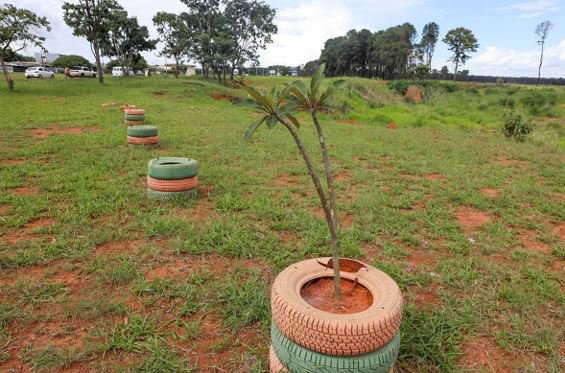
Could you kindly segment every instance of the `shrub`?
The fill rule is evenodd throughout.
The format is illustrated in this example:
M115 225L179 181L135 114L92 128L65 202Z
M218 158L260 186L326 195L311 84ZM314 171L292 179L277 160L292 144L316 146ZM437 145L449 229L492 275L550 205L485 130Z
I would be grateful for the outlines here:
M384 114L378 113L371 117L370 122L374 124L381 125L386 125L394 121L392 118Z
M515 100L511 98L506 98L506 97L500 99L499 104L503 107L509 109L513 109L515 106Z
M400 95L404 96L410 86L415 86L420 87L427 91L435 89L448 93L452 93L459 89L456 83L449 82L430 80L419 81L411 80L395 80L387 83L388 88L395 91Z
M556 104L556 99L555 95L551 94L543 94L539 92L530 92L529 94L521 99L521 102L526 109L533 115L546 115L550 113L552 108Z
M526 140L527 135L531 133L534 129L534 126L532 122L524 117L521 113L514 111L510 111L504 114L504 121L503 132L505 136L509 138L513 138L517 141L522 142Z

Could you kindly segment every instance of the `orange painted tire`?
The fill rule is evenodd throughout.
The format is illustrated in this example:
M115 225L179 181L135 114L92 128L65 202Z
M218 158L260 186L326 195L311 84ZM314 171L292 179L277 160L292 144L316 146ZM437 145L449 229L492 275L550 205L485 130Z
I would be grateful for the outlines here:
M274 349L272 345L271 344L269 351L269 363L270 373L275 373L288 372L288 371L277 356Z
M125 120L125 124L128 124L126 125L131 126L144 125L144 121L133 121Z
M197 176L189 178L179 179L157 179L147 175L147 184L148 188L156 191L169 192L174 192L190 190L196 188L198 185L198 178Z
M273 319L280 330L287 338L306 348L323 354L337 356L351 356L364 354L379 349L391 340L398 331L402 316L403 299L398 285L385 273L369 265L350 260L343 260L341 276L352 281L356 281L368 289L374 299L372 305L364 311L352 314L338 314L326 312L310 306L301 296L301 290L305 284L315 279L333 276L333 270L319 264L318 261L327 263L331 258L321 258L303 261L290 266L281 272L274 281L271 293L271 302ZM347 272L346 263L355 268Z
M144 109L130 108L132 107L124 109L124 113L127 115L143 115L145 114L145 110Z
M160 141L159 140L158 136L146 137L138 137L128 136L127 139L128 144L156 144Z

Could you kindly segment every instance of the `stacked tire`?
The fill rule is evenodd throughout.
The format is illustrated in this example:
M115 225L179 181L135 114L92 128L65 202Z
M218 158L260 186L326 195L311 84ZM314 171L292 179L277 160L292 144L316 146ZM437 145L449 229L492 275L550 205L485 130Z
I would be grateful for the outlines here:
M147 189L148 198L160 200L185 199L197 196L198 178L198 165L197 161L189 158L177 157L161 157L150 160L148 164Z
M128 127L127 134L127 140L129 148L137 149L141 149L154 148L158 146L159 139L158 136L158 131L157 127L153 126L142 125L140 126L132 126Z
M124 117L125 123L129 126L133 126L144 125L145 119L145 110L143 109L131 108L126 108L124 111Z
M342 278L353 281L365 287L372 295L373 301L370 307L364 311L352 314L339 314L327 312L317 309L307 303L300 294L304 285L319 278L332 277L333 269L319 264L328 262L330 258L322 258L308 260L294 264L282 271L275 279L271 294L272 318L271 331L270 372L313 372L336 373L349 372L386 373L390 371L398 355L400 340L399 328L402 316L403 301L399 287L387 274L371 266L356 262L361 265L354 271L341 270Z

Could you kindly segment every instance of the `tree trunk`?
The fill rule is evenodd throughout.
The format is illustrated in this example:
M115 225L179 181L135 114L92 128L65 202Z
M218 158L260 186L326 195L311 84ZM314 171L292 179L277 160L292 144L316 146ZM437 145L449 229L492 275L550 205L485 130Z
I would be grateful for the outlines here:
M292 125L287 122L277 114L276 116L278 121L284 125L289 131L294 139L307 166L310 175L313 181L321 203L322 205L326 221L328 225L333 243L334 239L337 243L337 236L331 216L330 208L319 178L317 173L314 167L308 152L303 142ZM339 264L339 260L336 267L334 265L334 273L335 295L336 299L341 299L341 289Z
M3 58L0 58L0 64L2 68L3 72L7 85L9 91L13 91L14 87L14 82L9 73L7 67Z
M177 57L175 57L175 69L174 74L176 79L180 78L179 77L179 62Z
M458 67L458 61L456 61L455 67L454 76L453 80L456 81L457 77Z
M333 233L331 227L330 229L332 244L332 257L334 272L334 279L337 279L334 283L334 290L337 298L339 299L341 292L339 280L339 255L338 232L338 220L333 179L330 162L322 128L317 117L316 111L313 111L311 115L316 127L319 138L319 142L323 158L328 189L330 208L331 223L333 227Z
M544 48L544 43L541 43L541 47L542 47L541 51L540 62L538 70L538 77L537 81L536 86L538 86L541 78L541 70L543 62Z
M98 79L99 83L103 84L104 82L104 78L103 74L104 74L102 67L100 54L100 50L99 45L97 40L95 40L91 43L93 43L93 47L97 69Z

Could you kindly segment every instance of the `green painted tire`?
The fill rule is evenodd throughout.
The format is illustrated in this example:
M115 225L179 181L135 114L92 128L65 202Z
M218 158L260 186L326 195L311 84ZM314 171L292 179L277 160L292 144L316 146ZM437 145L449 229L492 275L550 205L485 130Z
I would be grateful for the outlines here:
M198 164L196 160L180 157L162 157L153 159L148 162L148 175L157 179L163 179L167 180L174 179L182 179L197 176L198 172Z
M148 150L157 148L160 145L158 144L128 144L128 146L130 149L143 150Z
M153 126L145 125L141 125L139 126L134 126L128 127L127 131L127 135L129 136L136 137L153 137L158 135L158 131L157 127Z
M318 353L307 349L297 344L284 336L276 326L273 321L271 324L271 341L276 354L282 363L290 372L301 373L341 373L348 372L371 373L387 373L394 363L398 355L400 343L400 334L398 331L392 340L378 350L366 354L355 356L331 356Z
M196 197L198 194L197 188L192 189L184 191L176 192L166 192L158 191L148 188L147 189L147 196L151 199L163 201L188 199Z
M139 115L125 114L125 120L132 121L144 121L145 118L144 115Z

